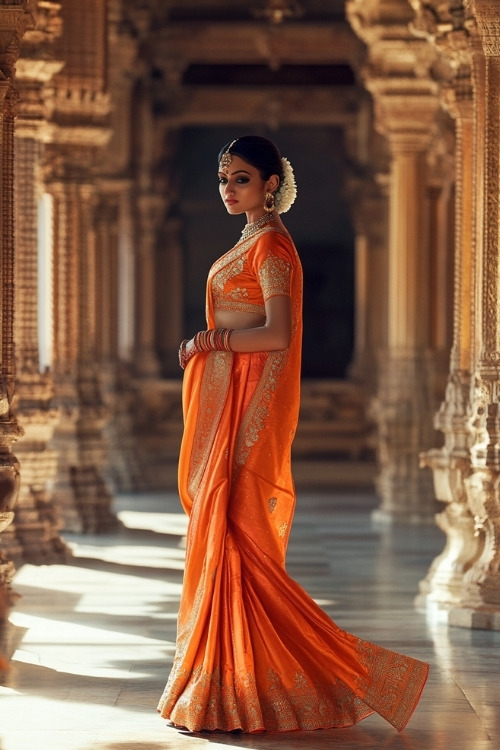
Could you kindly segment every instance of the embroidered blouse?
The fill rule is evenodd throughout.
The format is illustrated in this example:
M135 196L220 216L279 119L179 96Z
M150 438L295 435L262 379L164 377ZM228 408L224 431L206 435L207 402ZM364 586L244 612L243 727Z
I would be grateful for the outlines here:
M285 233L274 227L266 227L263 231L239 243L231 250L214 263L208 277L208 295L212 297L212 310L227 310L265 315L265 302L274 295L291 295L291 277L295 253L291 240Z

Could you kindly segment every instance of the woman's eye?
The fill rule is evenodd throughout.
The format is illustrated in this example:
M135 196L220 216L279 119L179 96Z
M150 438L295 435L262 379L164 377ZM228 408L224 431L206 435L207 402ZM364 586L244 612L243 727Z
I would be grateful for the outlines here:
M237 178L237 183L244 184L248 183L249 182L249 178L245 177L241 177Z
M219 184L226 184L227 182L227 178L223 177L219 177L218 182L219 180Z

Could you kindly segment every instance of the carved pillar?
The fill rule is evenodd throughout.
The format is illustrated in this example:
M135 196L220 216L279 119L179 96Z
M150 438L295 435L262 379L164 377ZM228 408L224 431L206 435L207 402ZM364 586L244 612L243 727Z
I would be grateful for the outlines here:
M465 572L460 602L449 612L449 623L471 627L485 627L500 630L500 361L500 299L499 295L500 223L500 22L497 4L489 0L474 0L467 4L475 15L484 58L475 54L476 120L478 167L478 197L475 216L477 229L480 234L480 258L476 266L475 298L480 300L475 332L480 341L473 394L474 438L471 448L471 469L464 481L467 502L474 521L478 552Z
M70 172L66 169L60 181L52 180L46 185L54 201L54 318L54 360L55 402L62 413L52 442L58 452L59 470L55 494L68 529L81 531L104 531L117 525L110 509L112 499L101 474L107 462L103 431L108 415L100 393L96 354L96 302L97 274L96 241L94 226L95 187L73 173L77 158L87 159L86 149L79 149L75 144L68 155L73 167ZM61 148L57 146L57 154L61 157Z
M141 133L156 132L156 144L145 143L143 138L141 149L142 155L138 179L141 190L136 198L137 216L137 254L136 259L137 299L141 302L137 306L137 327L135 366L138 377L156 377L161 373L158 353L161 349L165 363L162 374L172 374L173 368L168 362L169 358L177 359L178 343L182 327L180 316L182 308L181 292L182 278L181 247L179 237L181 228L178 218L169 213L177 198L177 187L175 183L175 159L177 155L177 130L151 121L153 101L143 92L140 98L140 104L146 124L141 128ZM162 319L157 321L158 295L162 295ZM164 292L169 288L168 301L165 305ZM152 148L156 145L156 153Z
M59 456L59 473L54 495L59 500L68 529L103 532L117 525L111 510L112 497L103 478L107 459L104 429L108 416L100 391L97 349L99 320L97 314L97 246L95 220L98 198L96 182L105 145L111 136L108 124L110 105L107 89L107 10L105 0L89 0L84 5L77 3L63 4L63 32L57 46L57 53L67 62L60 74L55 77L54 121L54 138L49 147L49 172L46 184L54 203L54 402L62 412L53 440Z
M50 264L51 250L43 233L41 212L44 208L42 176L43 172L44 142L50 139L50 80L61 68L63 63L50 59L53 42L60 29L60 3L45 2L35 6L36 30L27 32L23 42L22 54L17 66L16 79L20 97L16 128L15 182L16 192L16 268L15 303L16 311L17 415L25 434L18 444L17 455L22 467L23 476L15 522L15 533L22 546L24 560L36 564L65 560L71 554L59 535L60 522L49 487L57 474L57 456L55 451L48 448L58 417L57 410L51 406L53 391L52 373L46 369L48 362L40 363L38 321L50 331L50 322L40 315L39 297L51 297L51 285L45 283L44 274Z
M498 483L496 416L498 397L496 393L499 371L497 366L499 325L497 305L499 190L497 169L499 160L500 32L497 9L490 3L458 2L438 3L434 0L412 0L417 11L416 30L431 38L449 66L448 80L443 89L445 105L454 117L456 125L456 189L455 290L453 345L445 399L436 418L436 425L445 435L444 448L427 453L423 460L433 469L437 497L448 504L437 520L447 537L445 549L434 561L426 578L421 584L419 602L447 607L449 623L472 627L500 627L500 581L498 577L498 504L495 488Z
M448 80L443 87L443 103L455 120L456 141L455 152L455 265L453 339L450 363L450 372L444 400L435 419L435 425L444 435L444 447L429 452L422 460L433 469L436 497L447 506L437 517L438 524L447 536L444 552L434 561L426 578L420 585L421 595L417 601L450 605L462 599L463 580L480 551L481 541L475 533L473 517L468 506L465 482L470 472L471 448L474 438L474 373L477 355L477 312L475 300L476 269L480 249L475 228L477 196L476 181L479 166L477 145L482 134L476 130L474 84L472 75L473 55L473 41L470 36L472 18L463 6L455 9L455 26L447 25L451 4L441 4L439 16L435 7L430 15L427 3L414 3L418 13L414 28L434 41L449 66Z
M455 130L453 121L444 111L436 130L432 147L428 155L428 175L427 199L429 206L429 221L428 232L430 263L429 268L430 303L430 325L431 345L437 359L437 369L439 397L443 394L449 367L449 355L453 341L453 266L455 235L454 229L455 217Z
M136 260L136 295L140 303L136 306L137 318L135 366L136 374L140 377L159 377L159 364L156 349L156 330L155 326L156 314L156 250L158 238L158 230L164 208L164 204L161 197L151 194L145 194L138 197L136 203L138 211L137 232L138 246Z
M13 87L16 63L20 50L21 40L27 28L33 25L33 18L29 11L29 4L23 0L16 2L0 0L0 163L1 167L0 200L1 229L0 236L0 534L12 523L20 484L19 464L12 452L12 445L22 434L22 430L12 412L12 401L14 394L15 372L14 339L14 267L15 255L14 232L14 122L16 111L17 98ZM5 549L0 552L0 589L2 602L7 602L0 615L0 653L9 656L7 610L14 600L10 585L14 572L14 566ZM14 557L20 550L16 544L10 547Z
M387 226L388 208L385 176L379 175L380 180L368 174L364 179L350 180L350 189L351 207L356 234L355 245L355 343L353 360L349 368L349 378L361 384L366 394L373 395L377 389L378 358L377 353L380 347L386 347L387 325Z
M427 183L426 154L431 138L431 129L439 107L437 86L429 71L436 53L427 42L413 37L408 27L413 15L406 0L397 3L384 0L368 5L361 0L350 0L347 5L348 17L355 31L368 44L368 62L364 70L365 85L373 95L377 128L387 139L391 156L389 191L388 308L387 351L381 353L379 385L374 411L377 422L380 471L377 484L383 503L374 516L382 521L430 522L435 508L431 476L419 468L419 452L433 445L432 413L435 407L433 355L430 351L427 220L426 187Z

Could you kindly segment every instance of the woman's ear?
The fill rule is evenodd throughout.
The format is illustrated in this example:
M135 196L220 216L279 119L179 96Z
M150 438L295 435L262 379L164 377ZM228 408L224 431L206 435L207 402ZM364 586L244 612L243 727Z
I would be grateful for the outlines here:
M271 175L271 177L267 180L265 185L266 191L268 191L273 193L278 189L280 182L278 175Z

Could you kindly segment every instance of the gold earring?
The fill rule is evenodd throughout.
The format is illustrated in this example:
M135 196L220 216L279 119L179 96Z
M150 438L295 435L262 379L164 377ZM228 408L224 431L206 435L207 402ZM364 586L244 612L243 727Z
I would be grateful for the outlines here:
M264 210L268 213L272 213L275 209L275 203L274 194L270 192L266 192L264 202Z

